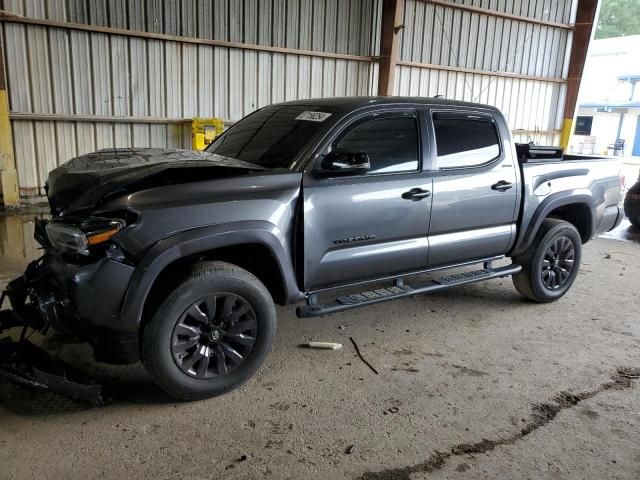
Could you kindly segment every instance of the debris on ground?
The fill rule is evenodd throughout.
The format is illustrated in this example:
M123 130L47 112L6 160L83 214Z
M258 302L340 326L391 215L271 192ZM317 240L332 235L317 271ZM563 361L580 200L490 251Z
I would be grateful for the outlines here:
M611 259L611 255L608 253L606 253L604 257L606 259Z
M76 400L87 402L94 406L101 406L107 404L110 400L104 391L103 386L98 384L68 364L52 356L47 352L28 340L23 338L19 341L13 341L9 336L0 338L0 378L5 378L12 383L32 389L44 392L51 392L66 396ZM4 328L2 322L0 318L0 333Z
M356 445L354 444L350 444L345 450L345 454L349 455L352 454L355 449Z
M379 373L377 369L370 363L365 359L360 351L358 344L356 342L353 337L349 337L350 340L354 346L355 349L358 356L362 361L364 363L376 374L378 375Z
M338 343L330 342L320 342L312 341L302 345L308 348L336 350L342 348L342 344Z

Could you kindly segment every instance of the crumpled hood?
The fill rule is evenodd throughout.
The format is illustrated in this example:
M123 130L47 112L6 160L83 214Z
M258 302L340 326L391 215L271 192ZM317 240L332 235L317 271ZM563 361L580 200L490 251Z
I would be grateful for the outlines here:
M132 149L106 149L74 158L50 172L46 187L52 213L57 214L65 211L91 209L116 196L156 186L202 180L216 179L247 174L265 169L257 165L207 152L176 149L142 148Z

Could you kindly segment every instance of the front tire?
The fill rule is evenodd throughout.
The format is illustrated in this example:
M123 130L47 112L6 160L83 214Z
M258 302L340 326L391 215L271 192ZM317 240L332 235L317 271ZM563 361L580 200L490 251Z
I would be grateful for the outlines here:
M523 266L522 271L512 277L514 285L522 296L540 303L546 303L554 301L562 297L569 289L575 280L579 269L581 258L581 241L580 234L574 226L566 221L555 219L545 219L542 224L528 252L521 256L514 258L514 262Z
M243 384L258 370L271 348L276 328L276 313L273 301L266 287L252 274L234 265L222 262L205 262L197 266L188 278L172 291L155 312L151 320L144 328L142 336L142 358L145 366L158 385L175 398L183 400L197 400L220 395Z

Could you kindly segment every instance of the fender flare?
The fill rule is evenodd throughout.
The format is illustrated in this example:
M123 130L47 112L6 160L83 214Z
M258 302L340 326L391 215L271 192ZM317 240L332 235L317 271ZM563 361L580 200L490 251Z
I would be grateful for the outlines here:
M247 221L229 224L200 227L176 234L161 240L152 246L142 258L135 270L124 298L119 324L111 327L119 331L137 332L139 328L145 303L152 286L162 271L173 262L187 256L223 247L247 244L258 244L268 248L276 260L283 278L287 302L291 303L301 300L303 296L298 287L290 255L285 248L286 240L278 227L266 221Z
M571 191L565 191L552 194L541 202L536 209L531 218L525 232L519 238L517 243L509 254L509 256L515 256L523 253L530 247L542 223L552 211L560 207L568 205L579 204L587 206L590 212L590 220L589 231L587 237L591 238L596 227L596 211L593 198L590 194Z

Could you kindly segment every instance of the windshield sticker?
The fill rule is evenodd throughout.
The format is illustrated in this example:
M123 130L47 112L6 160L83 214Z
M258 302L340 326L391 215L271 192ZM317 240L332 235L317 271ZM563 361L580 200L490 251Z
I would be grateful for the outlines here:
M332 113L308 111L305 111L299 115L294 119L298 120L320 122L326 121L325 120L332 115L330 114Z

